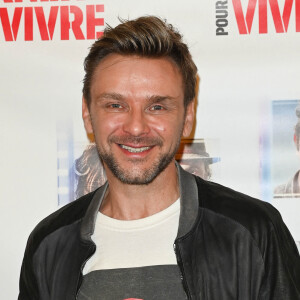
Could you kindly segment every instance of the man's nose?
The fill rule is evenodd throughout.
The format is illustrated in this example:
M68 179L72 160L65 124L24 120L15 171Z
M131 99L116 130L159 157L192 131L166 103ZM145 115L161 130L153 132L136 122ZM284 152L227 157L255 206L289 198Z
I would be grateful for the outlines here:
M149 133L150 130L145 112L139 109L132 109L127 115L123 127L124 132L128 133L133 136L140 136Z

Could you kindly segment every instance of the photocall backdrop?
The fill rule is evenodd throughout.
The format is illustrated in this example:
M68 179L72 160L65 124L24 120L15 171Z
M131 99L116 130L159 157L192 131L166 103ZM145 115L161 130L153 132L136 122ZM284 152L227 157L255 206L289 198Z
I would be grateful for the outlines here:
M200 84L194 138L198 145L189 152L181 154L191 158L197 155L198 161L193 164L199 166L200 162L209 162L210 179L250 195L270 202L278 208L296 241L300 242L300 199L296 193L286 193L281 189L291 181L297 186L298 178L293 178L300 166L300 156L294 143L294 129L298 119L296 112L300 97L299 71L300 63L300 0L238 0L210 1L188 0L184 1L100 0L0 0L0 75L1 107L0 130L1 146L0 150L1 186L0 190L1 266L1 299L16 299L18 292L18 278L24 250L28 236L38 221L59 207L75 198L80 176L87 175L82 155L94 145L89 145L81 119L81 94L83 73L83 61L93 40L102 34L105 23L115 26L119 23L118 18L131 19L143 15L156 15L166 19L181 31L199 69ZM94 188L98 184L93 181L89 188ZM185 162L187 168L192 166Z

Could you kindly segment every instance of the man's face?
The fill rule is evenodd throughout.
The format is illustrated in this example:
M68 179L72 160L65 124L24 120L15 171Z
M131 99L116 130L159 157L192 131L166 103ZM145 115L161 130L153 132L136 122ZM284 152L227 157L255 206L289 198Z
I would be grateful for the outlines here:
M180 73L175 64L166 58L153 59L134 56L124 56L113 54L104 59L99 65L95 71L91 87L91 102L89 110L84 100L83 104L83 117L86 129L89 134L93 132L99 153L102 158L108 177L110 173L124 183L131 184L147 184L153 181L162 171L170 166L170 162L173 161L182 135L189 136L192 127L194 111L192 102L184 112L184 94L182 78Z

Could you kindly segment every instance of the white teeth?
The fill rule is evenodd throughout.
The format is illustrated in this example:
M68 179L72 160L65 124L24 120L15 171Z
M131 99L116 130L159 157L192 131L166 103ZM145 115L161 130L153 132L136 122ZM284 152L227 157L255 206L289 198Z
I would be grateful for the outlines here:
M139 153L147 150L151 148L149 147L145 147L135 148L124 145L119 145L124 149L125 149L130 152L135 153Z

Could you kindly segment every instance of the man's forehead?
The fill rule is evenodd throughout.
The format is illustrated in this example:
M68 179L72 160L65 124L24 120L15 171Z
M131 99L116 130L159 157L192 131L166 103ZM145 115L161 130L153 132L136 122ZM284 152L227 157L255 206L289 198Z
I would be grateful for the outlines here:
M142 59L142 57L141 56L133 55L122 55L114 53L110 54L106 57L98 64L97 69L98 70L104 70L111 67L121 63L123 62L134 61L138 61Z
M114 53L107 55L103 60L101 60L96 68L96 72L97 72L108 69L117 65L121 65L122 63L126 63L130 62L131 63L146 62L151 63L154 61L168 62L170 66L172 66L173 67L175 72L179 72L181 76L181 73L177 65L172 58L168 57L169 56L159 57L148 57L137 55L126 55Z
M153 58L143 57L136 55L129 55L111 54L100 62L94 73L91 86L91 93L98 98L102 93L107 99L107 93L110 97L112 93L126 94L131 91L135 93L143 92L143 97L162 96L160 97L168 98L183 97L183 80L178 68L172 60L164 57L162 58Z

